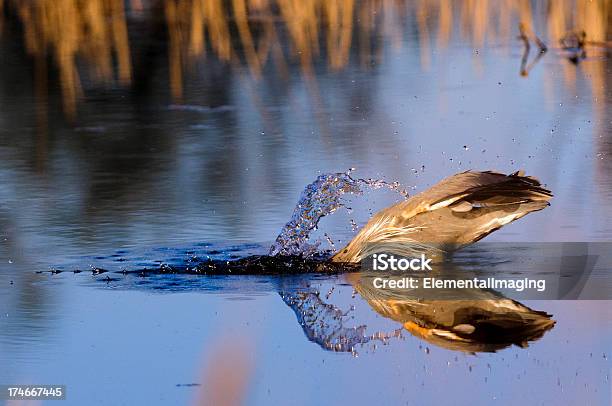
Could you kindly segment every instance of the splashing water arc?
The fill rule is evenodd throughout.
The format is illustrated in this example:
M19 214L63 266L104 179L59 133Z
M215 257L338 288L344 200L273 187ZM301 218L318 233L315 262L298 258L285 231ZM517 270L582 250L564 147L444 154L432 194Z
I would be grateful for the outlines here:
M322 174L313 182L305 187L293 212L290 220L283 228L269 251L269 255L274 256L281 255L310 257L317 253L320 241L310 243L309 239L312 232L316 230L321 219L344 205L341 200L342 196L346 194L362 195L365 189L376 190L384 187L402 194L404 198L408 197L407 191L401 189L398 182L389 183L378 179L363 179L351 177L351 172L355 169L350 169L346 172Z

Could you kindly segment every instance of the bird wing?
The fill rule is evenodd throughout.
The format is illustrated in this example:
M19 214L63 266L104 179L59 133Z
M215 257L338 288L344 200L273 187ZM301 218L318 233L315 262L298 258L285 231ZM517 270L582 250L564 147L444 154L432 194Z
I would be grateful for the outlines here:
M448 177L427 190L404 201L387 208L375 214L348 245L331 259L340 262L357 262L375 252L414 253L414 246L419 253L425 247L435 247L445 250L456 249L476 241L503 226L531 212L540 210L547 206L553 193L543 187L538 180L518 172L508 175L491 171L479 172L467 171Z

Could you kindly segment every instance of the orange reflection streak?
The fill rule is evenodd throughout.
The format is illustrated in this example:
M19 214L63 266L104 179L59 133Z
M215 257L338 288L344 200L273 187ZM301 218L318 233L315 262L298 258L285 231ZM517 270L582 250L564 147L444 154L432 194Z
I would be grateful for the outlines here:
M437 42L438 47L443 48L447 48L450 39L453 26L453 13L452 4L450 0L440 0L439 11L438 27Z
M181 46L182 40L181 35L181 31L177 16L179 5L173 0L168 0L165 5L165 13L167 21L169 44L168 57L169 61L169 77L171 94L176 101L182 99L182 90L183 86L182 81L182 63Z
M327 46L329 62L331 67L336 70L340 69L348 63L350 46L352 38L353 19L353 14L354 0L343 0L336 2L326 2L323 7L327 17Z
M214 345L214 352L210 355L210 359L203 365L200 381L201 387L196 391L195 398L192 403L195 406L206 406L210 405L227 406L236 406L244 404L249 385L253 378L254 367L253 352L252 346L245 342L225 336L224 340Z
M260 64L258 56L254 46L254 43L249 26L248 17L245 0L232 0L233 5L234 15L240 38L248 65L254 77L259 78L261 71Z
M426 7L427 7L425 2L421 2L421 6L417 9L417 18L419 34L419 43L421 66L422 70L427 71L430 67L431 62L430 53L430 46L429 31L427 23L427 19L428 13Z

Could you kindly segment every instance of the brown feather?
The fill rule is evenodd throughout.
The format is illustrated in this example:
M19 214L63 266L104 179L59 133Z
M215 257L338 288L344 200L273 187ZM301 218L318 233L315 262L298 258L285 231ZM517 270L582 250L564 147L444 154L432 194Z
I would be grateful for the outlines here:
M448 177L429 189L404 201L377 212L348 245L337 253L331 260L339 262L357 262L375 252L389 252L410 255L416 246L418 252L424 247L453 250L475 242L503 226L531 212L545 208L552 196L551 192L542 186L538 180L518 172L508 175L489 171L481 172L467 171Z

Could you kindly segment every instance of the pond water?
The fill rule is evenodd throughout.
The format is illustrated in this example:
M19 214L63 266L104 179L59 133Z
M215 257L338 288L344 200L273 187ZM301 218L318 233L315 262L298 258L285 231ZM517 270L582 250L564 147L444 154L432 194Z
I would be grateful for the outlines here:
M4 0L0 38L0 384L66 384L68 404L205 404L212 397L209 387L223 388L249 404L330 404L334 403L427 404L611 404L612 313L609 301L525 301L527 307L550 314L556 324L528 346L502 345L495 353L453 349L432 342L377 307L348 274L210 276L158 273L147 275L120 271L189 263L192 257L234 260L267 253L291 215L304 187L322 174L355 168L354 176L397 182L412 196L451 174L469 169L514 172L521 169L541 180L555 195L550 206L492 234L486 241L541 242L575 241L608 242L612 239L612 70L609 43L610 3L603 1L468 2L322 1L117 1L114 8L92 0L90 13L49 1L26 3ZM321 250L335 250L347 242L374 212L404 198L396 191L384 188L346 197L346 206L323 219L313 237ZM584 57L558 44L567 31L584 28L589 42ZM525 46L518 38L520 21L526 26L532 47L526 64L521 66ZM549 48L539 57L535 35ZM313 318L304 306L320 312Z

